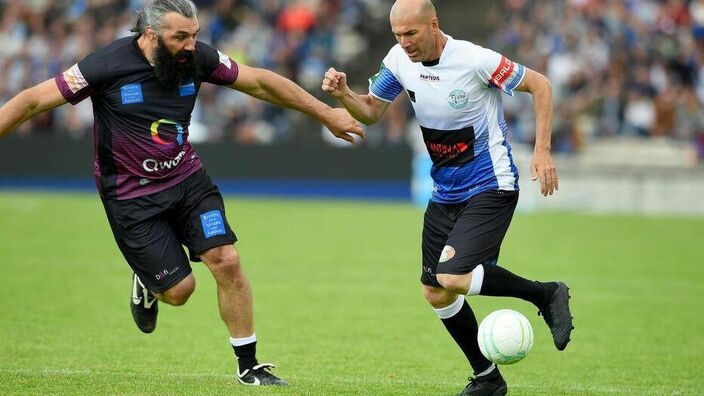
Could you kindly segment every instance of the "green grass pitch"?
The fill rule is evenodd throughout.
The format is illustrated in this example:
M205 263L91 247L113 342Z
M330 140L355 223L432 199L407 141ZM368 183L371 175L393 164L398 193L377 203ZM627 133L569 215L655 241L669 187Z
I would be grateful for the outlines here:
M170 395L451 395L462 389L471 370L420 293L419 277L421 209L402 204L226 199L228 217L240 240L237 244L253 286L259 359L277 363L276 372L293 384L287 389L254 389L236 385L235 362L216 305L214 281L202 264L194 264L197 289L186 307L162 306L156 332L148 336L138 332L129 314L130 273L113 240L96 194L0 192L0 393L4 395ZM517 214L503 246L500 264L529 279L563 279L571 288L576 329L565 353L556 351L544 321L528 303L511 299L474 297L470 300L479 319L495 309L513 308L527 315L536 333L533 350L523 362L502 368L511 395L704 395L704 220L568 214Z

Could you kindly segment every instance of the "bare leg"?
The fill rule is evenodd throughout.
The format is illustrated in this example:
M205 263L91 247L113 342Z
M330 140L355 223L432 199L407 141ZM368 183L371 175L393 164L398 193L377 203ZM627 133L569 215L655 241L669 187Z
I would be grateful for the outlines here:
M254 333L253 316L253 307L251 287L240 264L240 256L233 245L226 245L213 248L203 253L200 257L212 273L216 281L219 309L221 317L228 329L231 337L236 338L242 338L250 336Z
M161 293L155 293L154 295L158 300L173 306L180 306L185 304L195 289L195 278L192 273L191 273L171 288Z

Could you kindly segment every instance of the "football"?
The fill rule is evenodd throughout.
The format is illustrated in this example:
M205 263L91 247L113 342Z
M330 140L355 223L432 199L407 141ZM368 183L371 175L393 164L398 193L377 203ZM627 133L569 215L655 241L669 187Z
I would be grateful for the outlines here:
M524 359L531 349L534 341L534 334L530 323L526 317L520 313L516 311L508 309L503 309L492 312L483 319L478 330L478 343L481 351L484 356L491 361L497 364L512 364Z

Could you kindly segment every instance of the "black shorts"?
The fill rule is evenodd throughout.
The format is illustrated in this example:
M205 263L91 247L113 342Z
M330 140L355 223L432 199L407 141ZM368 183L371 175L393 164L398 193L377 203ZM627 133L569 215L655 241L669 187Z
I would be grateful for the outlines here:
M182 245L188 249L191 261L200 261L199 255L211 248L235 243L236 238L227 221L222 196L205 171L201 169L180 183L168 189L149 195L125 200L103 199L103 204L117 244L129 265L151 292L159 293L167 290L186 277L192 270Z
M422 268L421 283L428 286L441 287L436 278L438 273L459 275L468 273L481 264L496 264L499 255L501 244L510 224L518 199L518 191L508 191L494 190L481 193L461 204L441 204L430 201L425 213L422 240Z

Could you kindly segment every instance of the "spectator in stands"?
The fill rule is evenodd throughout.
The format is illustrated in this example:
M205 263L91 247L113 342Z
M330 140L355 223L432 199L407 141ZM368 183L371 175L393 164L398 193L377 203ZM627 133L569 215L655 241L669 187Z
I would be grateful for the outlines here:
M525 65L551 77L559 116L554 119L554 143L556 151L569 152L578 151L592 139L617 138L634 135L646 138L657 136L696 142L696 134L690 131L699 121L687 119L693 104L704 108L704 0L505 0L493 2L487 25L491 30L486 45L523 61ZM358 56L373 42L361 35L378 21L384 27L391 2L386 0L196 0L201 11L204 41L215 44L236 61L272 69L313 91L317 90L312 76L320 75L321 67L334 64L343 68L351 62L358 63ZM62 1L35 0L30 2L0 1L0 38L5 44L0 49L0 99L8 100L7 92L17 92L52 76L113 39L127 35L127 28L142 0ZM253 110L247 98L233 98L219 90L210 101L205 94L193 115L203 127L203 140L233 139L244 144L301 141L296 131L310 127L283 110L267 105ZM57 131L81 139L92 132L90 109L79 107L60 110L24 124L22 134ZM532 124L530 100L514 97L505 100L506 118L515 125L510 139L515 143L532 143L530 129ZM382 139L367 141L368 146L396 144L402 127L400 118L394 118ZM224 133L216 133L212 125L224 125Z
M595 138L603 136L635 135L644 137L661 136L694 141L693 125L698 123L695 109L701 109L704 102L704 0L664 0L572 0L568 1L506 0L493 6L491 24L498 27L490 37L488 46L508 54L517 54L528 66L547 74L552 81L561 117L555 117L556 150L574 151L580 145L560 144L560 131L566 122L580 117L589 122L579 122L588 128L572 128L571 140L579 142L583 138ZM516 131L525 128L519 124L533 122L521 118L531 104L522 102L517 104L507 104L507 118L517 119ZM517 133L512 138L520 142L523 137Z
M298 0L289 2L280 0L196 0L202 11L203 40L216 45L237 61L274 70L305 86L315 76L315 87L322 66L338 60L332 50L338 34L350 34L364 5L357 0ZM0 51L0 98L7 101L9 92L18 92L52 76L115 39L129 34L129 24L143 4L140 0L69 1L57 2L37 0L30 2L0 1L0 37L6 44ZM273 106L254 104L245 98L219 100L230 93L213 92L215 99L204 95L193 116L200 125L220 124L228 128L225 133L211 133L218 128L203 128L206 140L233 139L241 143L264 144L276 141L292 141L296 138L291 114ZM54 132L58 130L72 137L81 138L89 134L93 125L89 106L59 109L42 117L36 117L24 125L20 133ZM354 56L362 50L360 46L346 46Z

